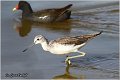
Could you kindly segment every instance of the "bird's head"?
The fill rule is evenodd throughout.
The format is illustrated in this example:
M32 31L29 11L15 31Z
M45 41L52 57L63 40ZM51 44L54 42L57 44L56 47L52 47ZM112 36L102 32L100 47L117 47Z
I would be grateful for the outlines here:
M45 40L45 38L41 35L37 35L34 39L34 44L38 44L44 42Z
M17 7L13 8L13 11L20 10L24 11L25 9L26 11L31 10L32 11L30 4L26 1L19 1L19 3L15 6Z

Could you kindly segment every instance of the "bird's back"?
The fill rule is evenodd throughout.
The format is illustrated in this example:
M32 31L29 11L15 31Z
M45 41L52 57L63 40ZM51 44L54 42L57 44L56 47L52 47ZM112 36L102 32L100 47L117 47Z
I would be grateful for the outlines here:
M71 45L69 44L79 45L84 43L88 41L89 40L94 38L102 33L102 30L101 32L94 34L83 35L72 37L67 37L59 38L50 42L50 44L56 43L61 44L65 45L64 44L68 45L66 44Z
M68 5L62 8L57 8L47 9L39 11L32 13L34 20L33 18L34 21L43 22L49 22L58 21L62 21L66 19L70 18L71 12L72 11L67 10L73 5L71 4L69 5Z

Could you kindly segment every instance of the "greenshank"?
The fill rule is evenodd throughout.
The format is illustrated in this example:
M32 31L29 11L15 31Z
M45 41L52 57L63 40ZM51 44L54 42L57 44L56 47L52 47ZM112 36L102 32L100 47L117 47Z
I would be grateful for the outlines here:
M88 41L94 38L102 33L102 30L101 32L92 34L83 35L71 37L65 37L59 38L55 40L47 41L49 40L44 37L45 36L39 35L37 35L34 39L34 43L24 50L22 51L24 52L29 48L33 46L33 45L40 44L41 44L41 45L43 49L43 50L48 51L54 54L60 54L58 55L63 54L68 54L73 52L77 52L81 54L79 55L69 57L68 55L65 61L67 64L71 64L70 58L71 59L79 57L85 56L86 53L79 51L79 49L80 49L84 46L85 46Z

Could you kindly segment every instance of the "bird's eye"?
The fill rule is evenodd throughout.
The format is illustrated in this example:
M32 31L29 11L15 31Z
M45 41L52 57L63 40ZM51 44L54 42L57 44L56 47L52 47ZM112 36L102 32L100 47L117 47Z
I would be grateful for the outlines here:
M39 40L38 38L37 40Z

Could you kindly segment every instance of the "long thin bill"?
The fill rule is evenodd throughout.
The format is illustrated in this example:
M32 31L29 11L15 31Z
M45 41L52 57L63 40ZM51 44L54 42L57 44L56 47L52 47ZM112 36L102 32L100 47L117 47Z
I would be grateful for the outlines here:
M25 49L21 52L25 52L26 51L30 48L35 45L34 43L29 46L27 46L29 47Z

